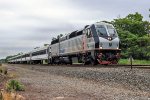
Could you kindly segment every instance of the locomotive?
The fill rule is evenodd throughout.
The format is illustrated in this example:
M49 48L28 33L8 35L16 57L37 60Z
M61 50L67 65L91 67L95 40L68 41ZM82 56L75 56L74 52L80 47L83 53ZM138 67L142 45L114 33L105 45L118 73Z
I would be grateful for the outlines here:
M50 58L51 63L56 63L69 62L71 65L73 58L75 61L75 58L77 62L81 62L84 64L90 64L94 65L99 63L100 64L116 64L118 61L120 57L120 52L121 50L119 48L119 38L115 29L113 26L113 25L107 23L101 22L86 26L85 27L84 29L75 31L63 37L52 41L51 44L51 60Z
M82 63L85 65L90 64L94 65L98 64L102 64L106 65L111 64L117 64L118 60L120 59L120 55L121 49L119 49L119 45L120 41L117 33L113 25L108 23L102 22L98 22L93 24L85 26L84 28L80 30L74 31L62 37L52 40L50 45L46 47L43 49L35 50L31 52L25 54L18 57L16 57L10 58L9 62L11 63L15 63L16 61L21 63L25 62L26 64L27 62L34 63L41 62L45 61L50 64L65 64ZM28 55L28 61L26 60L26 56L24 55ZM43 51L43 53L37 53L41 51ZM40 57L40 58L37 57L41 56Z

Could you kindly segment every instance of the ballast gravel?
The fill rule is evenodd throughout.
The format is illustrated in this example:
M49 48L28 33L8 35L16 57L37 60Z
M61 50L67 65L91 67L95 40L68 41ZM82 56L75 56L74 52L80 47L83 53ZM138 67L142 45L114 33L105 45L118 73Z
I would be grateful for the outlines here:
M25 84L26 89L25 92L19 92L27 98L27 100L150 100L150 69L138 69L136 68L131 70L130 68L120 67L101 67L102 66L96 67L85 67L75 66L71 67L67 66L51 66L31 65L7 65L8 69L14 67L19 77L15 78Z

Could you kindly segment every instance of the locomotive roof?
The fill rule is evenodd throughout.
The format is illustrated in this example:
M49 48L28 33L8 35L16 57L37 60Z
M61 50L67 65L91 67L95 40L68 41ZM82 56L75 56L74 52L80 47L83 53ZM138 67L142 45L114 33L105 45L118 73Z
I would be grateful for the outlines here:
M51 44L55 44L60 42L58 41L64 41L71 38L75 37L82 34L81 31L83 31L83 29L90 28L92 25L96 25L94 26L99 25L111 25L111 24L104 22L99 22L89 25L87 25L82 29L74 31L70 33L69 33L62 37L58 39L58 38L54 40L51 41Z
M94 25L112 25L112 24L104 22L96 22L98 23L94 23Z
M74 31L65 35L66 36L63 36L58 39L58 38L54 40L51 41L51 44L54 44L59 42L60 41L64 41L70 38L74 37L78 35L81 35L81 32L80 34L76 34L82 31L84 29L80 29L75 31Z

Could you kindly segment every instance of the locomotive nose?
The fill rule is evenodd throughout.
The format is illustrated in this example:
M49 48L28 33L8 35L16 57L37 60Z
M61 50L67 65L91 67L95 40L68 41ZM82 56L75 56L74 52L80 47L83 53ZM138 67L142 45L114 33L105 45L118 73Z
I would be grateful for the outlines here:
M110 40L111 38L109 37L110 38L105 38L99 37L99 42L100 40L99 47L101 49L119 49L119 38L118 37L112 40ZM108 40L108 39L109 39L109 40Z

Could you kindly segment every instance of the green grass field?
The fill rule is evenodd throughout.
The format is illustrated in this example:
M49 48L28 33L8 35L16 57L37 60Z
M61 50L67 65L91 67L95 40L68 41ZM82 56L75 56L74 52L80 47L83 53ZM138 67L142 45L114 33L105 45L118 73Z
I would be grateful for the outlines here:
M133 63L134 64L138 64L141 65L139 64L146 65L150 65L150 60L135 60L134 58ZM119 62L119 64L130 64L130 60L128 59L120 59Z

